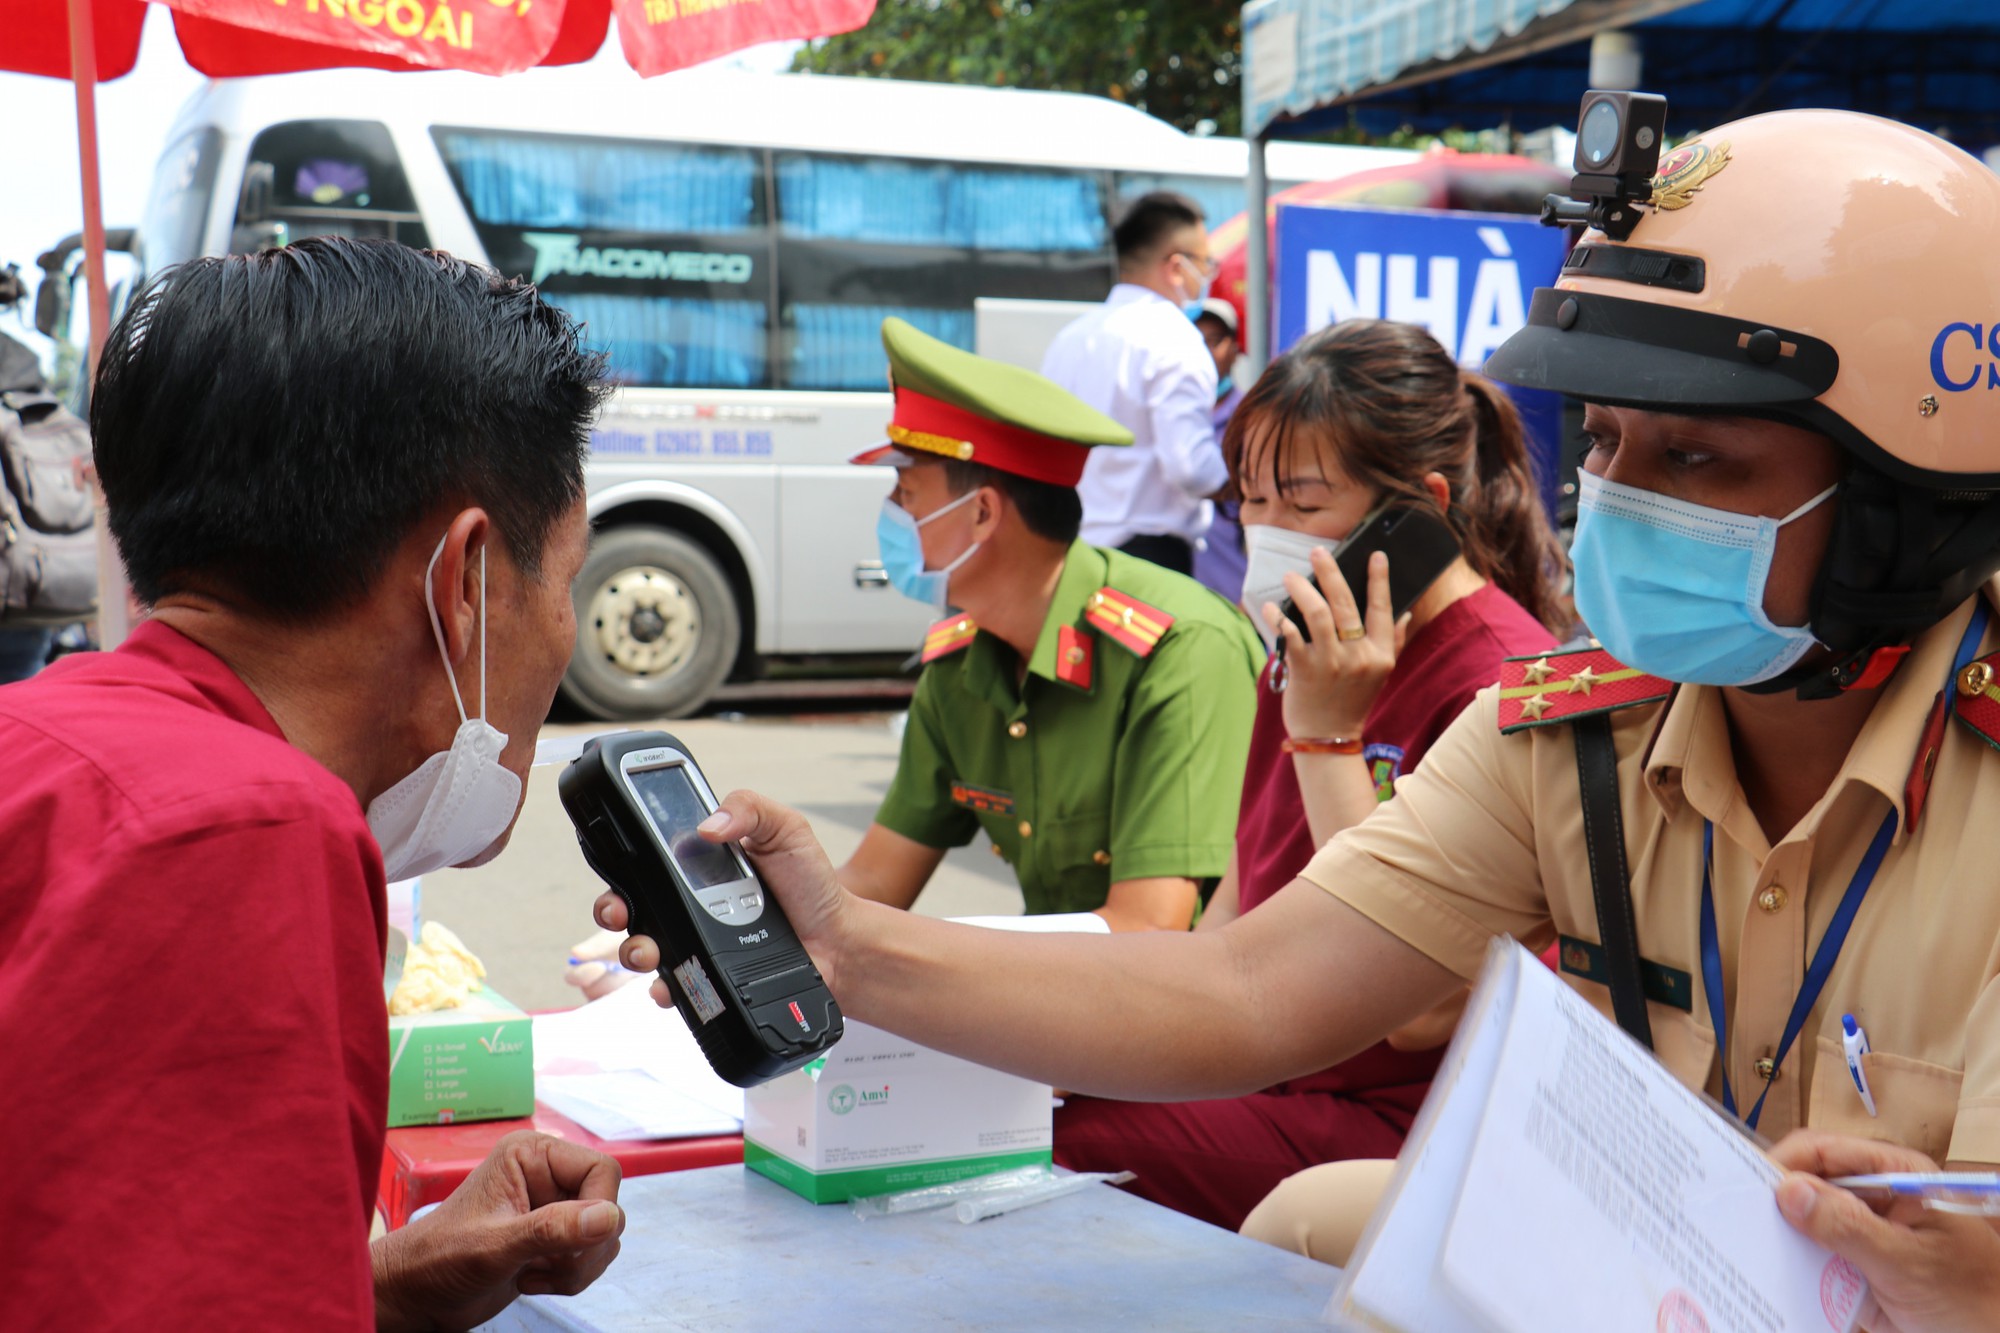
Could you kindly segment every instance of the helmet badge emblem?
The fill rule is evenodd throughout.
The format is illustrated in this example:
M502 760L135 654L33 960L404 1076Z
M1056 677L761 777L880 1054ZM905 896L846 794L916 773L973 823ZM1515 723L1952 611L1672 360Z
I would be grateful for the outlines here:
M1690 141L1679 146L1661 160L1654 182L1654 191L1649 202L1652 207L1665 211L1673 211L1686 207L1705 182L1730 163L1730 145L1726 142L1712 147L1697 141Z

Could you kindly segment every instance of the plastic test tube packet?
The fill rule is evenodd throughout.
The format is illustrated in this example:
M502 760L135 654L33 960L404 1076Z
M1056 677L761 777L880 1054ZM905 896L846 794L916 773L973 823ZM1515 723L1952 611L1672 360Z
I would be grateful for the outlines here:
M968 1199L1017 1189L1056 1178L1051 1167L1042 1164L988 1173L938 1185L888 1194L852 1198L850 1207L858 1218L864 1219L944 1208Z
M1009 1191L1001 1191L982 1197L961 1199L956 1205L955 1214L961 1223L972 1223L988 1219L1013 1210L1045 1202L1079 1192L1098 1183L1120 1184L1136 1179L1134 1173L1127 1171L1116 1173L1083 1173L1053 1178Z

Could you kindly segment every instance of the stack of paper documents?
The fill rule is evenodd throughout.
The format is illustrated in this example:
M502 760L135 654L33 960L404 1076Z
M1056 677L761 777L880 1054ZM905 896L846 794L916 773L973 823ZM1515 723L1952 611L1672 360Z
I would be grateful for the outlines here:
M534 1018L536 1098L607 1141L620 1141L741 1133L744 1093L715 1075L676 1011L655 1005L642 979L577 1009Z
M1867 1300L1866 1284L1851 1266L1796 1234L1776 1211L1774 1189L1780 1174L1753 1142L1516 944L1499 941L1403 1152L1395 1176L1335 1295L1329 1315L1349 1326L1388 1333L1603 1333L1608 1329L1667 1333L1851 1333Z

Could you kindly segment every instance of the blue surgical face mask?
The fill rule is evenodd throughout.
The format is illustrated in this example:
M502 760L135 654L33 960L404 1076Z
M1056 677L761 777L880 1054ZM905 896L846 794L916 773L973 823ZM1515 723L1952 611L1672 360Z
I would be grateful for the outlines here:
M892 499L885 498L877 526L878 544L883 565L892 585L907 597L942 611L946 609L949 576L980 548L976 541L942 570L926 570L919 529L972 500L978 493L976 488L918 521Z
M1764 592L1780 528L1822 504L1836 489L1831 486L1781 519L1737 514L1666 497L1582 472L1573 552L1576 611L1606 650L1621 663L1673 682L1722 686L1755 684L1783 674L1815 645L1810 627L1777 626L1764 612Z

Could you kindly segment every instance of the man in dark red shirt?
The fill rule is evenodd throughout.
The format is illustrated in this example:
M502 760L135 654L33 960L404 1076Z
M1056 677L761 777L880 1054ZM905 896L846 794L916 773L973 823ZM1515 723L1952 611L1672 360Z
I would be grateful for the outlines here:
M581 465L602 362L578 350L576 326L526 288L449 258L385 244L316 240L260 256L196 261L153 282L111 334L96 381L92 429L111 526L148 617L117 652L75 656L0 695L0 1131L13 1148L0 1218L13 1252L0 1321L17 1328L469 1328L524 1292L578 1291L614 1257L623 1223L612 1160L543 1135L512 1135L440 1211L374 1244L366 1239L386 1120L384 868L397 877L497 854L512 828L537 729L575 641L568 587L587 549Z

